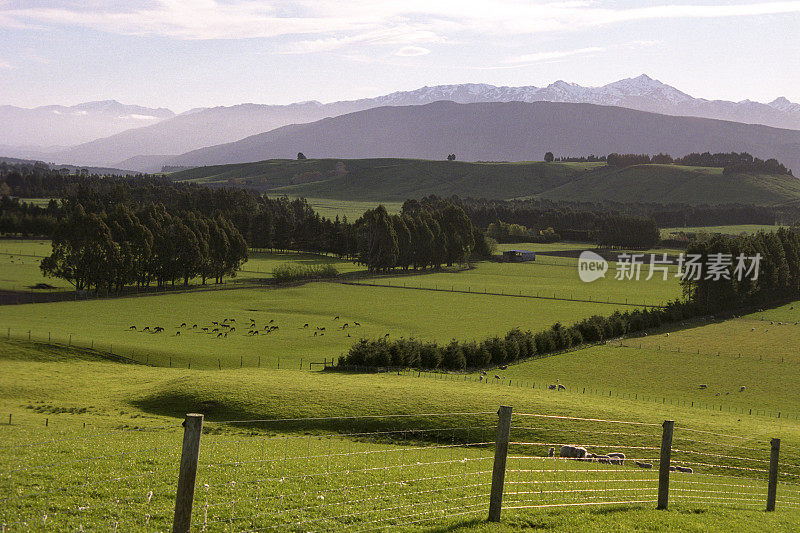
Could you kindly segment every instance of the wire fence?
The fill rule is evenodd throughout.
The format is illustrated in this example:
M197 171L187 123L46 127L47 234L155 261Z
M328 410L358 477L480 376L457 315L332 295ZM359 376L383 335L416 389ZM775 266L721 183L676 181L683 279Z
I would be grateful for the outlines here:
M166 530L176 520L183 502L189 502L186 528L193 531L336 530L367 531L499 516L501 512L523 513L530 509L611 506L665 508L668 502L693 508L719 505L742 509L762 509L771 505L790 510L800 509L800 447L750 437L710 431L676 424L531 413L512 413L503 406L499 412L427 413L319 418L215 421L203 424L202 415L188 415L182 429L176 422L159 426L83 431L46 431L20 424L13 427L20 433L0 444L0 484L4 506L1 530ZM191 479L190 493L183 489L185 479Z

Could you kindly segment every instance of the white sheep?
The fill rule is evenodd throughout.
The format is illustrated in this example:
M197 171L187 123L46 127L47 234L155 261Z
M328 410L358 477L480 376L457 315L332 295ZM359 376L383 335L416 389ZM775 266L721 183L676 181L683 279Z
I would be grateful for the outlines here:
M654 466L650 463L647 463L638 461L634 461L635 464L639 467L645 469L652 469L653 467Z

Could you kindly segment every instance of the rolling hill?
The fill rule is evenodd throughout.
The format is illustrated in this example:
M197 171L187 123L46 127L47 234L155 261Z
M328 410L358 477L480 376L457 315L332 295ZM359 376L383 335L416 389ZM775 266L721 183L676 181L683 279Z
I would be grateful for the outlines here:
M290 160L270 160L252 163L200 167L172 174L173 179L215 185L247 186L274 195L380 202L397 201L430 195L501 199L536 197L555 200L636 202L700 204L741 203L771 205L800 201L800 181L791 176L742 174L723 176L722 169L665 165L640 165L618 169L595 163L526 162L512 163L476 163L449 161L398 159L314 159L302 161Z
M724 176L721 168L686 167L671 165L638 165L620 169L605 167L584 174L579 178L544 192L538 196L551 200L592 201L599 199L626 203L635 202L648 202L694 204L712 204L735 203L765 205L775 205L800 199L800 180L788 175L754 174L748 173Z
M396 158L444 159L447 154L455 153L460 161L526 161L541 157L548 150L563 154L606 154L611 152L650 153L666 152L676 155L707 151L715 152L746 151L760 158L774 157L791 167L800 168L800 131L700 118L662 115L617 107L567 103L537 102L482 103L464 104L442 101L420 106L381 107L321 120L313 123L287 126L231 143L200 149L169 159L169 165L198 166L257 161L275 158L294 158L300 150L312 158Z

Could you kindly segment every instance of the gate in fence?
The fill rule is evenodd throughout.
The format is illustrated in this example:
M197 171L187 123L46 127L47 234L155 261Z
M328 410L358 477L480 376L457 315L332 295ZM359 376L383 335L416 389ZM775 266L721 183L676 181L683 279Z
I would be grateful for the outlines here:
M55 436L0 447L0 490L7 489L1 530L98 528L191 531L286 529L321 530L367 530L475 518L499 520L503 514L558 507L634 506L717 505L773 510L778 507L800 509L800 451L775 439L761 446L751 438L705 431L667 421L663 424L514 412L509 406L496 412L482 412L271 420L237 420L205 423L202 415L186 415L182 444L174 426ZM793 460L780 463L781 452ZM43 431L57 431L52 423Z

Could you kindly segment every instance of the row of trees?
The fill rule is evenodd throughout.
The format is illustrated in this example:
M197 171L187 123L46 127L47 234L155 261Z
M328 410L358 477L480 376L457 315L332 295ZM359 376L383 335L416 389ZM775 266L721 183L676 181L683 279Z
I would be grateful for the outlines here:
M380 367L399 367L434 370L452 370L456 371L502 365L533 357L540 357L579 346L584 343L594 343L659 326L664 323L682 320L695 315L698 307L692 303L675 301L663 308L645 309L615 313L609 317L593 316L569 327L556 322L551 328L535 333L512 328L503 338L497 336L478 341L461 342L454 340L445 345L412 339L388 340L384 339L372 340L362 339L352 346L346 355L339 358L337 366L341 369L362 369Z
M709 277L704 273L697 279L683 279L684 294L706 312L735 309L744 306L758 306L800 297L800 234L783 228L775 232L760 232L753 235L739 236L715 235L708 240L692 243L685 253L699 256L702 265L723 261L730 264L726 275ZM752 263L749 259L757 255L759 259L757 277L753 279L755 272L751 270ZM748 259L740 265L740 255ZM736 272L737 266L746 270L742 273Z
M120 292L127 286L149 287L154 282L160 288L181 278L186 286L191 278L200 277L204 285L209 277L220 283L223 276L233 275L247 256L247 245L238 230L223 216L209 217L190 211L180 215L171 215L162 204L152 204L138 213L122 203L109 212L87 212L79 202L74 205L53 235L51 255L42 260L41 269L45 275L58 277L69 281L78 290Z

